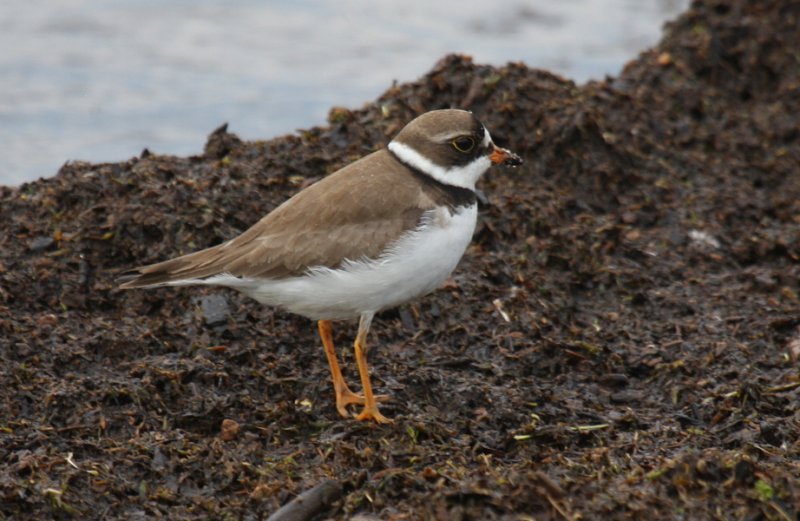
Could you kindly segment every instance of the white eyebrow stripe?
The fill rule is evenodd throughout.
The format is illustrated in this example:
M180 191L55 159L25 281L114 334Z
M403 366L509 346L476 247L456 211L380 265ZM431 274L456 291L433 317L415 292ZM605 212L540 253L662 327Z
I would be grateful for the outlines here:
M455 138L465 135L463 132L450 132L448 133L437 134L433 138L433 140L442 143L447 142Z
M444 184L475 190L475 184L480 177L492 164L487 155L480 155L464 166L458 167L445 168L434 163L406 144L394 140L389 143L388 148L402 163L423 173Z

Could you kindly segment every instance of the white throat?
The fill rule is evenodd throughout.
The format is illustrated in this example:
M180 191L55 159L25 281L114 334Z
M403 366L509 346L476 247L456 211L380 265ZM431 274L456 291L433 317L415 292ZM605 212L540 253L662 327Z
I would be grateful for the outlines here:
M475 190L475 184L480 177L491 165L491 160L486 156L479 156L465 166L445 168L434 163L407 145L393 140L389 143L388 148L401 162L426 174L443 184Z

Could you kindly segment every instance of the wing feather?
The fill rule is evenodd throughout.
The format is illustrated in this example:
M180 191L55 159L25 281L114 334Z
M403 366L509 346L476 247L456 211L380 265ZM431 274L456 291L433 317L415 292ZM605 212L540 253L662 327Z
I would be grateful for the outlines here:
M377 257L405 232L417 226L424 212L434 207L435 203L419 183L415 173L401 164L385 148L351 164L298 193L234 239L210 248L159 263L137 268L122 274L119 279L123 288L166 285L207 278L224 273L240 277L262 277L276 279L300 275L312 267L322 266L335 268L345 261Z

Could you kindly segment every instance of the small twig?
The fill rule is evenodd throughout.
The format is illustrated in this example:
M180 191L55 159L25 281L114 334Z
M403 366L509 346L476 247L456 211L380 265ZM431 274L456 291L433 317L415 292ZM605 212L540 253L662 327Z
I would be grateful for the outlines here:
M577 517L564 510L557 500L552 497L548 494L546 494L546 498L551 505L564 519L568 521L572 521L577 518Z
M492 303L494 307L499 313L506 323L511 322L510 315L504 310L502 301L498 298L499 299L494 299Z
M605 429L611 426L608 424L596 424L592 425L586 425L572 426L568 427L569 430L579 432L587 432Z
M343 492L343 488L341 483L335 480L330 479L324 481L310 489L303 492L272 514L266 521L307 521L313 518L320 512L339 498Z
M771 501L768 503L770 507L778 513L780 517L786 521L792 521L791 517L790 517L786 511L773 501Z
M783 385L772 387L765 389L766 393L777 393L791 390L800 387L800 381L795 382Z
M76 469L80 469L77 465L73 460L73 453L69 452L66 457L65 460L66 462Z

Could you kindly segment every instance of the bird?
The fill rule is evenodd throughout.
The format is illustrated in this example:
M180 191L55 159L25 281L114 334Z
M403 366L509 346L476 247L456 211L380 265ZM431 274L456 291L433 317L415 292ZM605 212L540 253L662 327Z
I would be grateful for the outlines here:
M476 181L493 165L519 166L523 160L510 150L495 145L489 132L472 112L458 109L440 109L423 113L406 124L386 146L347 165L295 194L238 236L213 247L122 272L117 280L121 289L198 285L229 287L258 301L316 321L332 378L337 412L347 419L350 405L363 406L356 420L392 423L377 407L386 397L373 394L366 358L368 332L376 313L421 297L440 287L455 269L470 242L477 222ZM363 395L351 391L341 372L333 341L332 322L359 318L354 350Z

